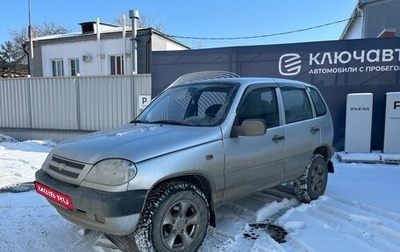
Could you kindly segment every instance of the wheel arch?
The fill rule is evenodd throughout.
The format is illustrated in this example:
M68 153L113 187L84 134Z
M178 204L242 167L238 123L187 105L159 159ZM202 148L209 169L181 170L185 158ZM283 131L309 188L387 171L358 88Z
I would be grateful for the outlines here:
M211 184L207 178L201 175L183 175L181 176L171 177L158 182L158 183L154 185L152 189L150 191L162 184L167 183L173 181L182 181L190 183L194 185L200 189L204 194L205 195L208 202L209 211L210 215L210 224L214 227L216 226L215 205L214 207L213 200Z
M333 155L333 150L329 146L323 145L325 146L321 146L314 150L313 154L318 154L322 155L327 162L327 166L329 174L330 173L334 173L334 168L333 164L331 160L331 158Z

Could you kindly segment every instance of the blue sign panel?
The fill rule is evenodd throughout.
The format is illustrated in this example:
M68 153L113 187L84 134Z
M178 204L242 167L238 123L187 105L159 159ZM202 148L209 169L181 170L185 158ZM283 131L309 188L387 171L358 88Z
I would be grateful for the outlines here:
M275 45L233 47L191 50L185 51L152 52L152 70L153 96L159 93L178 77L184 74L197 71L214 70L220 70L234 72L244 77L274 77L298 80L316 85L323 94L331 110L335 127L335 134L334 145L341 151L344 146L346 97L348 93L374 93L374 99L372 138L372 149L382 150L383 144L384 114L384 102L386 93L400 91L400 38L381 38L375 39L346 40Z

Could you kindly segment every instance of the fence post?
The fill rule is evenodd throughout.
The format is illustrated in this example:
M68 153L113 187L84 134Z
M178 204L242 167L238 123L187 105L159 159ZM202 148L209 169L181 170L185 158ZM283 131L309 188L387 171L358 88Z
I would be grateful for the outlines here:
M26 82L28 95L28 105L29 107L28 112L29 128L33 129L33 123L32 112L33 108L32 99L32 93L31 89L32 84L31 77L28 77Z
M76 80L75 84L76 90L76 102L77 102L76 106L77 126L79 131L80 131L82 127L81 124L81 107L80 88L80 75L78 74L75 80Z

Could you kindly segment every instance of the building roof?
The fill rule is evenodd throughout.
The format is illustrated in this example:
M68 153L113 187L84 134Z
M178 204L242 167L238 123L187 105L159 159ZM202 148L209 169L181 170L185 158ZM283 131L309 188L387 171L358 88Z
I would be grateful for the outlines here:
M87 38L91 36L96 36L97 32L95 28L92 30L84 30L89 26L96 27L96 21L89 21L87 22L79 23L82 28L82 32L77 32L62 34L58 34L32 38L32 41L42 41L40 42L59 40L79 38ZM137 33L138 37L144 34L155 34L161 37L177 44L188 49L192 49L190 47L173 38L168 36L161 32L151 27L147 28L138 28ZM103 23L99 23L99 29L100 35L111 35L109 36L120 34L124 31L124 27L110 24ZM132 30L132 26L125 26L125 32L131 34ZM30 44L27 40L25 44Z

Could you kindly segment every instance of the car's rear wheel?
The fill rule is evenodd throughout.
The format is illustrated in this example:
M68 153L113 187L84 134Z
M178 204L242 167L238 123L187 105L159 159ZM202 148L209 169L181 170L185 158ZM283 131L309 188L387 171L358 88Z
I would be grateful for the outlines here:
M307 203L318 198L320 196L324 194L326 188L328 176L328 171L327 164L323 156L319 154L313 154L308 165L303 173L294 183L295 193L298 199L303 202Z
M141 217L141 220L135 233L135 238L139 249L143 251L196 251L203 241L207 230L209 219L208 203L203 193L195 186L189 183L180 181L180 182L175 181L166 183L156 188L150 195L147 202Z

